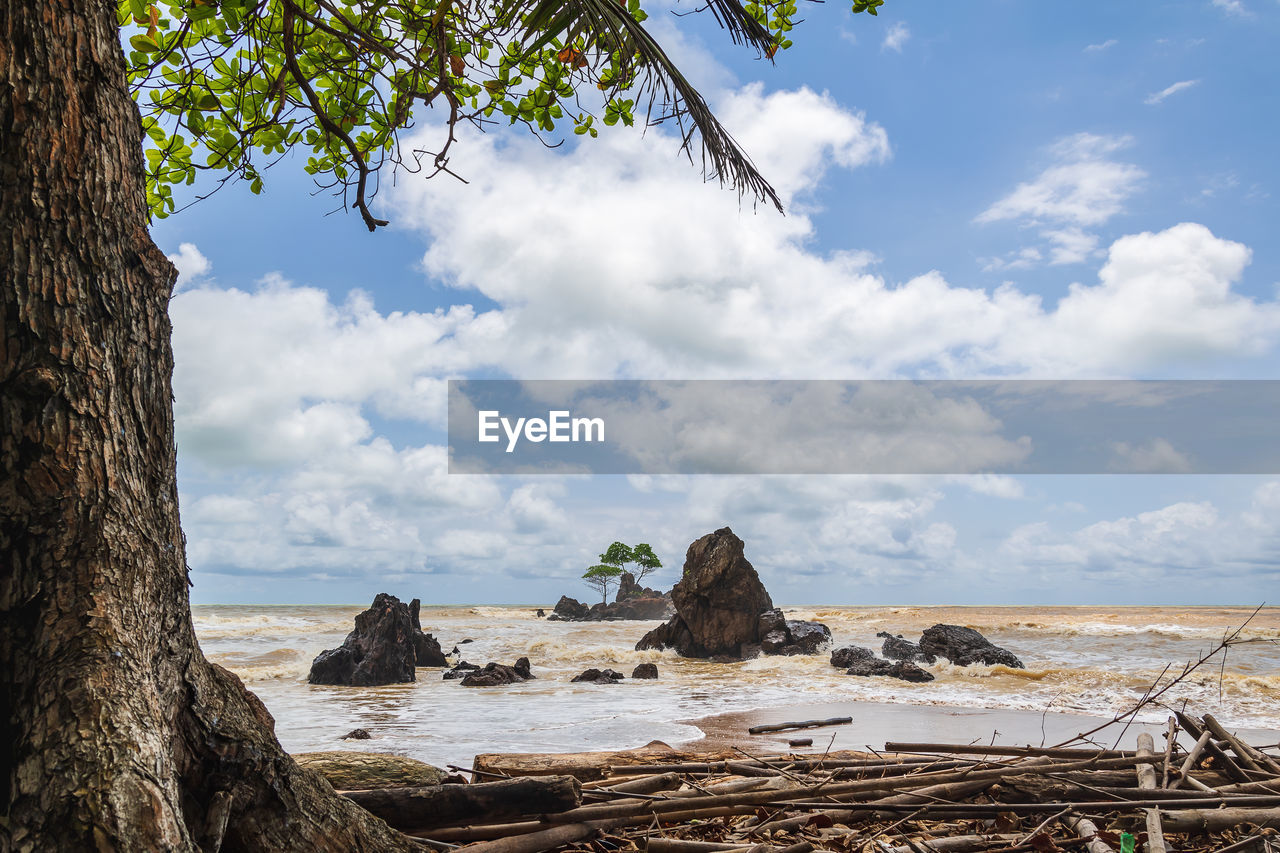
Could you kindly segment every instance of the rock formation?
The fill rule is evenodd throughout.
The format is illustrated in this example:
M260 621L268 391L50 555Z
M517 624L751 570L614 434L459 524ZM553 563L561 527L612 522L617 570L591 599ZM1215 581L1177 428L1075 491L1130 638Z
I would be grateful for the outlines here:
M420 599L414 598L409 605L409 611L415 633L411 636L415 651L415 667L443 667L449 665L439 643L431 634L422 632L419 616L420 612Z
M670 621L646 634L636 645L637 650L670 648L687 657L740 659L761 651L773 654L814 653L831 639L829 629L818 623L785 620L781 612L776 610L755 569L745 557L743 542L727 527L697 539L687 550L682 579L670 593L677 613Z
M989 665L1002 665L1013 668L1025 668L1020 659L1007 650L994 645L977 631L971 628L952 625L937 624L924 631L918 648L927 656L942 657L958 665L966 666L978 663Z
M415 681L415 636L420 634L407 606L394 596L381 592L375 598L371 607L356 616L354 630L349 633L340 647L323 651L314 659L308 681L313 684L326 684L368 686Z
M665 619L672 615L673 609L670 595L653 589L640 587L631 573L622 572L619 590L614 601L608 604L600 603L589 606L567 596L562 596L551 615L547 616L548 621L605 621L628 620L652 620Z
M469 672L479 670L479 666L465 661L461 661L452 668L442 673L442 680L452 680L464 678Z
M527 657L520 657L512 667L490 661L484 668L473 671L462 678L461 685L469 687L492 686L504 685L526 681L535 678L531 673L530 663Z

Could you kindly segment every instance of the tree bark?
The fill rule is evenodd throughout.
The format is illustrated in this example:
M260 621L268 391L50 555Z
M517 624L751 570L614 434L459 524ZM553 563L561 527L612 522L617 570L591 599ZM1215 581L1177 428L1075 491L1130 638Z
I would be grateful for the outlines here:
M277 744L270 714L233 674L204 661L191 624L183 535L179 523L171 394L172 354L167 306L176 272L147 235L140 119L127 91L114 3L103 0L0 0L0 493L0 748L1 850L197 850L226 822L222 850L412 850L414 843L334 793L326 781L298 767Z

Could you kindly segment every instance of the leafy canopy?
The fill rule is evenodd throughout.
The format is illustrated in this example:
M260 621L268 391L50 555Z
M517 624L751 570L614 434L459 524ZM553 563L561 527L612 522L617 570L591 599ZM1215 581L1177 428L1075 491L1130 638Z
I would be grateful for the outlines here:
M587 569L582 577L586 582L588 586L601 594L603 603L607 603L608 594L611 587L619 581L623 570L620 566L600 564Z
M632 125L642 108L650 123L676 120L689 158L695 133L700 137L704 174L781 208L777 195L646 29L640 0L118 0L118 18L126 45L129 84L141 110L147 142L147 199L152 214L160 219L175 211L174 184L193 184L198 171L214 172L220 186L233 179L245 179L254 194L263 189L263 171L294 148L310 151L305 170L359 212L370 231L384 224L368 208L385 168L450 175L449 156L459 125L522 124L536 134L551 134L566 124L578 135L597 136L597 123ZM707 0L696 11L709 10L734 41L751 47L767 58L792 45L788 35L798 20L795 0ZM443 124L435 151L402 151L399 138L430 108ZM884 0L853 0L853 11L875 13Z

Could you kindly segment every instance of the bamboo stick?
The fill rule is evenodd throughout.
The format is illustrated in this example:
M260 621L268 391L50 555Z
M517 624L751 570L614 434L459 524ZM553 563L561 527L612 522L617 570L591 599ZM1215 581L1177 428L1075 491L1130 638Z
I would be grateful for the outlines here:
M1008 746L972 744L918 743L904 742L886 742L885 747L886 751L900 753L932 753L1009 756L1018 757L1089 758L1101 757L1110 758L1134 756L1133 751L1071 748L1053 748L1022 746Z
M843 725L852 723L852 717L837 717L825 719L800 721L753 726L748 729L748 734L758 734L808 728Z
M1180 787L1182 783L1190 778L1188 774L1200 757L1212 735L1211 732L1203 731L1198 735L1198 739L1181 766L1178 779L1174 781L1171 787L1175 789Z
M1280 808L1225 808L1223 809L1194 809L1170 811L1164 813L1162 819L1164 830L1171 832L1212 832L1247 824L1251 824L1263 828L1280 828Z
M1064 818L1064 823L1077 834L1086 838L1086 849L1091 853L1114 853L1113 848L1099 837L1100 833L1096 825L1088 819L1081 816L1069 815Z
M1225 730L1211 714L1205 713L1203 719L1207 729L1213 732L1215 737L1227 742L1233 751L1245 766L1249 769L1262 772L1280 773L1280 765L1260 751Z

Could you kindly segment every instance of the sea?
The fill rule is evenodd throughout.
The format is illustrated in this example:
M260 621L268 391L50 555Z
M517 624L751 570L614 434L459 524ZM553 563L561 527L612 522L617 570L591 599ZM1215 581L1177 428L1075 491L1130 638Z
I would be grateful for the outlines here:
M529 657L536 680L502 687L472 688L441 678L441 668L418 668L416 682L378 687L309 686L309 664L320 651L340 645L363 606L195 605L195 628L206 657L234 671L262 699L276 720L277 736L290 753L353 748L392 752L437 764L466 766L481 752L564 752L634 748L658 740L677 747L703 736L695 722L715 715L814 703L886 703L906 709L988 709L1109 718L1132 707L1157 683L1164 684L1235 631L1239 641L1189 675L1139 716L1140 722L1163 723L1172 707L1212 713L1227 727L1280 732L1280 608L1224 607L939 607L799 606L782 608L789 619L819 620L831 629L835 647L855 644L879 650L882 630L916 641L925 628L938 623L970 626L1020 657L1026 667L929 665L936 680L924 684L850 676L830 665L828 655L759 658L733 664L683 659L671 652L635 651L635 642L659 622L626 621L585 623L551 622L535 614L541 606L424 606L422 626L459 658L480 665ZM658 664L658 681L627 680L612 686L569 682L587 667L612 668L628 675L641 661ZM372 741L342 740L343 735L359 727L371 732Z

